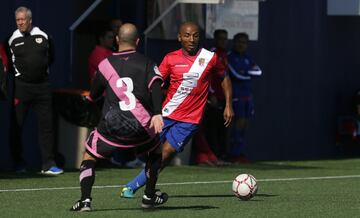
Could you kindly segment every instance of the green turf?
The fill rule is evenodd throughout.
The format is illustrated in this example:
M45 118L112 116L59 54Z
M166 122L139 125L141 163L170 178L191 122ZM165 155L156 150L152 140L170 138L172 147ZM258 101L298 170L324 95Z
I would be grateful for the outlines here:
M178 167L168 167L160 176L158 187L170 195L169 202L154 211L143 211L140 207L142 189L134 199L127 200L119 198L120 188L116 187L95 188L92 195L94 199L92 205L93 211L85 214L69 212L68 210L79 197L78 180L78 172L67 172L63 175L56 177L44 177L34 173L30 173L20 176L15 174L5 173L0 173L0 217L78 217L82 216L97 217L165 217L169 218L182 217L218 217L222 218L233 217L360 217L360 177L319 179L312 178L305 180L269 181L270 179L320 177L331 176L360 175L360 159L350 159L346 160L310 161L286 162L260 162L253 164L217 168L188 166ZM231 180L241 173L252 173L259 181L259 192L251 201L241 201L234 197L231 190ZM102 186L123 185L140 170L138 169L109 169L101 168L96 173L96 186ZM207 184L177 184L169 185L165 183L198 182L219 181L219 183ZM65 188L57 190L34 190L30 191L22 190L15 191L15 189L33 189L36 188Z

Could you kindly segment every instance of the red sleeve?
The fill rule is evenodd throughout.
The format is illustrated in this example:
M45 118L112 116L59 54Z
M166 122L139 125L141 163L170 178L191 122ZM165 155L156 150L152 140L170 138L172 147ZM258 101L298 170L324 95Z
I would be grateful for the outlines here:
M166 55L161 63L159 67L159 70L161 74L164 81L166 80L170 73L170 66L168 62L168 55Z
M107 49L96 46L93 50L88 59L88 70L90 81L91 82L94 80L96 72L101 61L108 57L112 55L112 51L111 51Z
M0 56L2 60L4 66L5 66L6 70L7 72L9 68L9 64L5 49L1 43L0 45Z
M226 67L223 62L221 62L216 54L214 54L214 56L211 61L212 61L212 64L214 64L214 72L213 72L216 76L220 78L224 78L225 76L225 69Z
M88 66L89 71L88 72L90 80L91 83L94 80L97 69L99 64L104 58L104 57L94 53L92 53L89 58L88 61Z

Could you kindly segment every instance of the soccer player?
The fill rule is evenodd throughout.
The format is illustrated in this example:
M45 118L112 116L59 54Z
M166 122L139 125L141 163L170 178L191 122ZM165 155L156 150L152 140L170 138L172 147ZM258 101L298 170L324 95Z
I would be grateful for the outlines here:
M254 114L254 109L252 93L252 86L251 79L255 76L259 76L263 73L258 66L248 54L246 53L249 39L248 35L245 33L237 33L233 38L233 48L228 55L228 73L231 79L233 86L233 101L235 116L235 121L231 131L231 148L230 153L233 163L245 163L250 162L245 157L243 151L245 144L244 137L249 118Z
M227 128L223 125L223 113L225 105L225 98L221 84L223 79L223 75L212 74L210 84L208 98L203 120L200 128L193 137L192 143L193 149L195 152L195 159L198 165L209 166L223 166L231 163L224 161L227 157ZM226 30L222 29L216 29L213 34L214 38L214 46L209 50L217 54L217 60L221 65L227 66L227 50L226 50L228 38L228 34Z
M218 157L222 159L227 159L228 144L227 140L228 132L228 128L224 126L221 126L222 120L222 112L226 103L224 94L221 85L222 78L214 74L211 80L211 87L208 99L208 105L207 110L205 114L204 126L206 137L211 147L215 152ZM216 53L219 62L227 67L227 50L228 34L226 30L222 29L218 29L214 31L214 47L210 50ZM220 165L225 162L219 161Z
M150 208L167 202L167 194L155 195L155 187L160 166L161 166L161 154L159 134L162 130L163 125L163 121L161 113L161 87L162 81L161 76L156 65L146 57L136 51L137 46L139 41L137 29L133 24L124 24L119 30L117 38L119 46L119 52L107 58L100 63L94 80L91 89L89 100L95 100L103 96L105 90L105 99L102 111L102 117L97 127L90 135L85 144L86 148L80 168L80 175L81 197L70 210L73 211L87 211L91 210L91 192L95 179L95 169L96 159L101 158L111 158L113 153L118 149L133 149L139 154L146 154L148 158L145 168L147 180L146 184L145 193L142 199L142 208Z
M159 68L163 79L169 78L170 82L167 95L163 105L162 113L164 117L164 127L160 137L163 144L162 159L163 157L163 169L176 153L183 151L184 147L198 128L202 117L208 94L209 82L210 74L218 74L223 75L224 79L222 84L226 98L226 106L224 110L224 125L228 126L232 120L233 114L231 98L231 81L226 75L224 78L224 66L217 65L217 59L216 54L203 48L199 48L200 31L198 25L192 22L185 22L180 27L178 35L178 40L181 44L181 49L168 53L164 58ZM144 185L147 179L144 169L139 175L126 185L121 194L122 197L129 198L134 197L134 192Z

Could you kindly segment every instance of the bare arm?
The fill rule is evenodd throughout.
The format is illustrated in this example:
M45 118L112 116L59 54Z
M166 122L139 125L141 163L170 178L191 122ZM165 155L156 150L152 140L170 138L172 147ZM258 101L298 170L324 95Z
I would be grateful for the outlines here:
M162 80L159 80L159 79L155 81L154 82L151 87L151 95L153 106L153 110L154 114L151 119L150 128L154 128L155 132L156 133L160 133L162 130L164 124L161 112L161 102L162 104L161 88Z
M226 103L224 111L224 120L225 120L224 124L227 128L229 126L234 116L234 114L232 104L232 85L229 76L225 76L221 84L222 86L225 97Z

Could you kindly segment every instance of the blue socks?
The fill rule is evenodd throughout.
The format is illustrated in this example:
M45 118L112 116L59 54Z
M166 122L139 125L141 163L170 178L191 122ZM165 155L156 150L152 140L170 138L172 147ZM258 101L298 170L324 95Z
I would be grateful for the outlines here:
M240 129L235 127L235 128L232 129L232 135L231 133L232 139L232 143L230 150L230 155L234 157L241 156L239 155L243 154L245 145L245 130L244 128Z
M134 192L146 184L146 180L147 180L145 173L145 172L144 168L135 178L126 185L126 187L130 187Z

